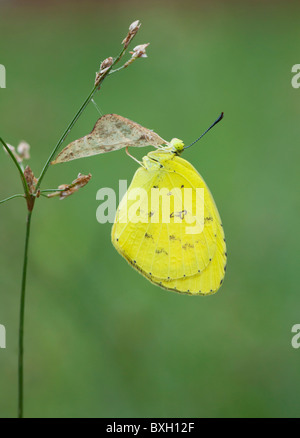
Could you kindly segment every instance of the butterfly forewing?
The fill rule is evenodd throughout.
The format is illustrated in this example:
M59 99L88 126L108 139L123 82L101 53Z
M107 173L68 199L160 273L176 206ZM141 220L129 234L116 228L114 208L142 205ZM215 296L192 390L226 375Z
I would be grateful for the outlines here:
M211 196L203 180L193 167L183 160L172 155L176 159L167 160L159 171L140 168L136 173L127 193L128 199L135 189L142 187L149 196L148 208L143 205L142 213L145 219L148 215L149 222L143 222L134 223L129 219L127 223L119 223L119 219L125 217L126 204L123 199L118 210L112 232L112 240L118 251L134 266L146 276L156 283L168 288L181 290L186 288L180 283L177 288L174 282L182 280L185 286L188 278L199 275L210 265L215 256L217 245L217 225L218 217L215 212L214 202L210 200ZM190 218L197 212L193 209L195 201L190 208L179 208L175 198L181 194L184 201L184 189L190 189L196 198L196 187L204 189L204 217L202 222L203 232L187 234L186 229L191 226ZM159 212L151 206L151 196L153 197L153 191L165 189L167 193L159 198ZM164 221L162 203L169 196L170 205L169 222ZM131 200L127 200L127 211L134 202ZM158 223L150 222L156 216ZM191 281L196 284L194 277ZM200 219L198 225L202 225Z

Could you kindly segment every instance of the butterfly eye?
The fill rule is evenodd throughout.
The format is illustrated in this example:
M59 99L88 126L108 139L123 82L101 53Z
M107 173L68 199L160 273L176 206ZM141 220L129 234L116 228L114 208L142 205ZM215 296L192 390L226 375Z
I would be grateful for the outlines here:
M177 138L173 138L170 143L170 144L175 150L175 151L180 153L181 152L184 150L184 144L181 140Z

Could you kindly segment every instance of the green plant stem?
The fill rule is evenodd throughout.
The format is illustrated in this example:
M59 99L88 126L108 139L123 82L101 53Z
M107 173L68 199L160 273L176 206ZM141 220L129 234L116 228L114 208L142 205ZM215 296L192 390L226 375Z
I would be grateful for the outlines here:
M14 198L20 197L25 198L25 195L23 194L17 194L13 195L0 201L0 205L1 204Z
M1 137L0 136L0 141L8 153L10 155L18 170L21 178L25 194L26 194L26 198L30 196L30 193L27 182L24 175L23 171L15 156L11 150Z
M40 192L41 194L45 192L54 192L59 191L63 191L66 189L61 189L57 188L55 189L46 189L40 190Z
M84 110L89 103L93 98L93 97L99 86L99 84L98 84L93 87L93 88L73 118L60 138L50 155L46 162L38 179L38 184L37 182L35 193L38 191L42 181L48 168L56 153L77 121Z
M106 77L111 73L118 71L119 70L111 71L114 65L121 59L127 49L124 46L117 58L115 58L112 64L108 69L103 75L100 81L96 84L95 84L93 88L77 112L69 124L59 140L51 153L43 168L37 183L35 193L37 192L48 168L56 153L79 118L87 106L93 98L94 95Z
M45 164L37 183L36 187L36 191L38 190L49 166L57 151L73 127L84 110L93 97L99 85L95 85L75 115L72 120L69 124L56 145Z
M123 46L123 47L119 55L114 60L111 66L107 70L103 72L99 80L97 81L87 97L61 136L46 162L42 170L33 194L29 190L24 174L16 158L4 141L0 138L1 142L15 163L20 173L24 188L25 198L26 196L28 209L27 218L25 244L21 290L20 312L19 327L19 347L18 370L18 417L23 419L23 404L24 386L23 382L24 368L23 362L24 352L24 327L25 305L26 280L27 272L28 252L32 211L34 204L35 197L40 187L48 168L56 153L85 109L104 80L108 76L111 71L113 67L123 56L128 46ZM42 192L40 196L45 196Z
M20 313L19 320L19 347L18 370L18 417L23 419L23 395L24 391L23 382L24 366L23 368L24 336L24 327L25 305L26 279L27 273L28 252L31 220L32 212L33 211L29 211L27 215L24 256L23 267L22 279L21 290Z
M110 75L119 71L125 68L126 68L125 65L124 63L124 65L118 68L119 69L111 70L109 74Z

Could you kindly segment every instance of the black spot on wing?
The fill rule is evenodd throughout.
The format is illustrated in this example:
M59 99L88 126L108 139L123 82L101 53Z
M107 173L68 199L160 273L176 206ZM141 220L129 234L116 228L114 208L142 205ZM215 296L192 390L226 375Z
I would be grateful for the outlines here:
M168 252L163 248L157 248L155 251L156 254L160 254L163 253L167 255L168 255Z
M186 243L183 245L182 246L183 249L186 250L188 249L186 248L194 248L194 245L187 242L188 243Z
M183 210L179 212L173 212L170 214L170 218L179 217L182 219L184 218L184 217L187 213L187 211L185 210Z

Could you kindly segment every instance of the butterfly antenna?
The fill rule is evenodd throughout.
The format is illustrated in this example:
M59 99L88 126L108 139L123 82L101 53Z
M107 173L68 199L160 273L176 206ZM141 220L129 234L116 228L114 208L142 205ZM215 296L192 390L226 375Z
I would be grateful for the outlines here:
M218 118L204 133L197 139L189 145L185 147L184 148L184 149L188 148L193 145L197 142L212 128L219 122L221 121L224 115L223 111Z

